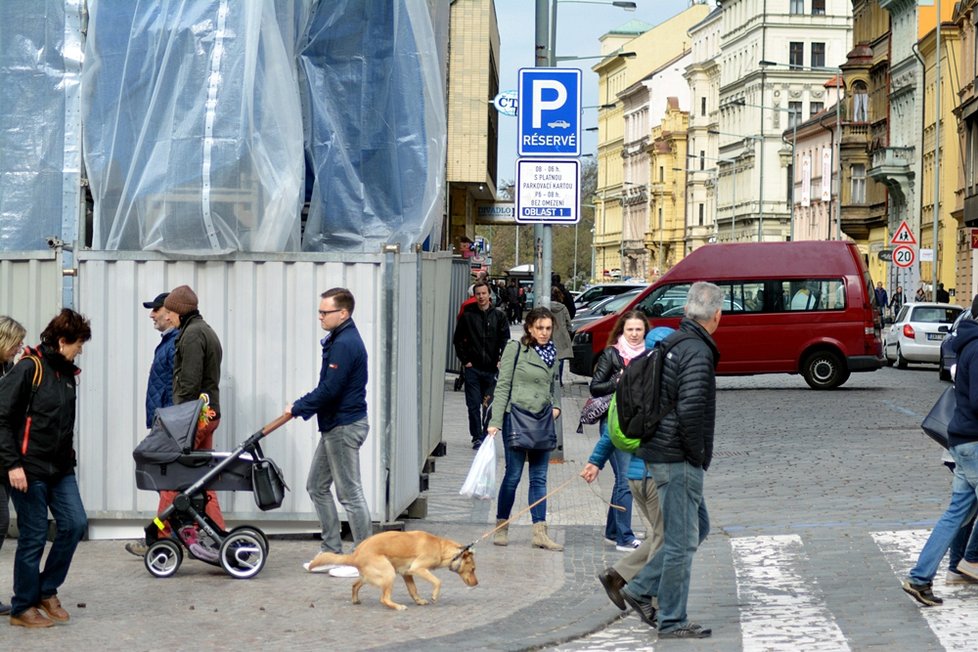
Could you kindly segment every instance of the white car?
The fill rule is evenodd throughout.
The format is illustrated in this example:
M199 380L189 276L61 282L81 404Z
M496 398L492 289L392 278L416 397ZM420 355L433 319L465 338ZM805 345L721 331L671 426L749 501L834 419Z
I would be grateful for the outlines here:
M546 125L550 128L557 128L566 129L570 127L570 125L567 121L561 120L557 120L549 123Z
M947 335L951 325L964 308L959 306L942 303L908 303L902 307L893 324L885 335L883 344L885 357L889 365L895 364L899 368L906 368L908 362L919 362L940 363L940 345Z

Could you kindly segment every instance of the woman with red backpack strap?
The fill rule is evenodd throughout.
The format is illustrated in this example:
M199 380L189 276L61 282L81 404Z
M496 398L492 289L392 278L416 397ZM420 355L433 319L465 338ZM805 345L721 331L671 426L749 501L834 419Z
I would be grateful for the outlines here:
M68 621L70 616L62 607L57 594L66 577L77 545L87 530L87 520L75 476L76 455L73 446L76 399L76 376L80 372L73 362L91 336L90 322L73 310L63 309L42 332L40 345L34 349L26 349L21 359L0 383L0 477L7 483L18 519L19 539L14 561L14 593L11 601L10 624L30 628L50 627L56 622ZM46 542L49 509L55 518L56 534L42 571L41 562Z

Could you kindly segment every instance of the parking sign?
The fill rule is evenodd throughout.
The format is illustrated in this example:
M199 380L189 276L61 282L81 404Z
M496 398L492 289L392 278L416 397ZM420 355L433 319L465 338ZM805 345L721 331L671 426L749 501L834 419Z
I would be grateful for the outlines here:
M580 69L554 68L523 68L519 70L518 129L518 156L580 156L581 73Z

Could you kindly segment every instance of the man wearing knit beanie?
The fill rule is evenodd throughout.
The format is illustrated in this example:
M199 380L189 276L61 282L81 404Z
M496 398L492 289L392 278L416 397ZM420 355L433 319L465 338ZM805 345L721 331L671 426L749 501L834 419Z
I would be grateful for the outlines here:
M203 426L198 426L193 447L198 450L213 449L213 434L220 422L221 414L219 385L223 352L219 338L213 329L206 323L198 310L198 297L188 285L182 285L173 289L165 299L163 307L179 316L179 333L177 337L173 369L173 403L178 404L197 400L201 394L207 394L214 416ZM190 548L196 557L207 560L216 560L218 556L217 543L200 531L198 541ZM207 501L205 512L219 528L226 529L215 491L207 491ZM161 492L160 510L164 509L164 499L170 504L177 492Z

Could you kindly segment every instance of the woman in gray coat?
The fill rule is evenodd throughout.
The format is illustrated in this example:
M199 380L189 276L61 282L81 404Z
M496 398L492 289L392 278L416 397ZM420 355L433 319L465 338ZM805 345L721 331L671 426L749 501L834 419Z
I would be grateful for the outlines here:
M571 333L571 322L568 310L563 303L565 297L559 288L553 287L551 293L551 305L550 309L554 316L554 322L552 339L556 348L559 365L557 376L561 387L563 386L562 375L564 360L573 358L573 353Z

